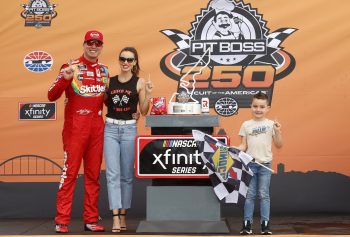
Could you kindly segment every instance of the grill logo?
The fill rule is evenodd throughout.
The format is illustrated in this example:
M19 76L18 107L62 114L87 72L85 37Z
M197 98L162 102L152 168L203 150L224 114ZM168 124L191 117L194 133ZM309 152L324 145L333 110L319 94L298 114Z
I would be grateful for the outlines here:
M51 20L57 16L57 12L53 9L57 6L54 4L50 4L48 0L31 0L29 4L21 4L24 9L21 14L21 15L25 20L25 26L32 27L40 28L44 26L51 26Z
M211 0L206 8L201 10L192 23L192 27L187 34L175 29L160 30L165 35L177 46L174 50L163 57L161 61L161 69L166 75L175 80L179 81L177 92L194 90L193 97L198 101L204 97L209 98L211 108L215 107L215 111L222 116L233 116L239 108L249 108L251 96L260 91L265 92L271 99L275 81L282 79L292 72L295 66L295 61L292 55L285 51L280 44L297 29L293 28L281 28L271 33L266 24L261 14L249 4L245 4L241 1L219 0ZM229 104L226 109L226 103Z

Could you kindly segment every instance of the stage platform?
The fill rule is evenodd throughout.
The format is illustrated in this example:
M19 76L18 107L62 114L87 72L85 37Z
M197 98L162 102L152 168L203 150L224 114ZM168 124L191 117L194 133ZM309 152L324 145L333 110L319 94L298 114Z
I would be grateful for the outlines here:
M308 215L296 216L272 215L271 226L274 236L283 235L293 236L294 235L310 235L314 236L319 235L338 235L350 235L350 215L341 215L324 214L320 215ZM162 233L163 234L155 233L136 233L137 226L144 219L134 218L128 220L128 230L120 233L112 233L110 230L112 222L111 221L111 217L104 218L100 223L107 227L107 231L102 233L83 232L83 223L81 219L73 219L70 228L70 233L63 236L93 235L104 236L110 235L129 236L127 237L145 235L152 236L156 235L177 236L227 236L234 235L238 236L241 228L241 217L229 217L224 219L229 227L231 233L227 234L190 234L186 233L182 234ZM0 236L35 236L58 235L54 231L53 219L0 219ZM260 234L259 219L254 219L254 234Z

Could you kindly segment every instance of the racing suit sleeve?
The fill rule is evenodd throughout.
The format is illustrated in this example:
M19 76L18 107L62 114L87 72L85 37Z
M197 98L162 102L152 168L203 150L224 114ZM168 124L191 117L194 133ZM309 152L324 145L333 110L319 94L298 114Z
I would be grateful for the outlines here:
M54 101L58 99L62 94L65 90L70 84L72 80L66 80L63 75L62 69L63 69L69 66L66 64L64 64L61 68L59 73L55 81L51 86L48 91L48 97L49 101Z

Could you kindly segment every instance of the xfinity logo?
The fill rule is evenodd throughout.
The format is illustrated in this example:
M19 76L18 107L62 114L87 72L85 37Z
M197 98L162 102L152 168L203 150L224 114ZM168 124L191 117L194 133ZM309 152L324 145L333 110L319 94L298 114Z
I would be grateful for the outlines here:
M39 110L34 108L30 108L29 110L25 110L25 115L29 115L28 116L33 118L37 117L46 116L50 113L50 110L43 109L45 108Z
M189 136L171 135L169 136L138 136L136 139L137 145L135 165L136 176L144 178L172 178L176 177L187 178L208 178L208 171L205 166L195 140ZM221 136L215 136L224 143L228 145L228 138Z
M22 120L55 120L56 118L56 103L54 102L51 102L47 103L19 103L19 119Z
M167 149L164 154L152 154L155 159L153 163L151 164L159 164L162 168L166 170L168 168L164 165L170 165L168 164L175 165L179 165L198 164L202 164L201 160L200 155L196 149L194 153L195 154L170 154L171 150L172 149Z

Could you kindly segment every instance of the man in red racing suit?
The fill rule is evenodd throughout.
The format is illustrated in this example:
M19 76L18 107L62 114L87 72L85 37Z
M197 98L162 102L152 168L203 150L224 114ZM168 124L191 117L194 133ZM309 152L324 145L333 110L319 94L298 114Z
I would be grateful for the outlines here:
M67 233L70 220L73 195L76 183L77 176L82 160L84 160L84 186L85 190L84 195L84 229L90 231L104 231L104 227L97 224L98 220L98 215L99 176L102 159L104 122L102 116L103 103L104 93L109 79L108 68L98 62L98 57L101 52L103 45L103 37L101 33L97 31L88 31L85 36L83 47L85 52L80 58L62 66L57 78L51 87L48 92L48 99L51 101L57 100L65 91L66 99L64 122L64 127L62 132L64 153L64 165L58 192L57 195L57 213L55 219L56 226L55 230L59 233Z

